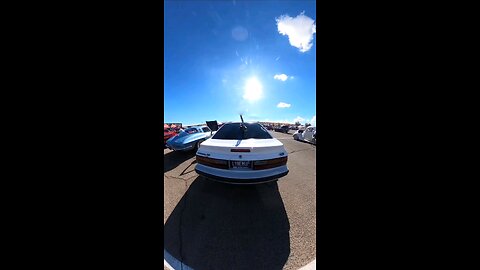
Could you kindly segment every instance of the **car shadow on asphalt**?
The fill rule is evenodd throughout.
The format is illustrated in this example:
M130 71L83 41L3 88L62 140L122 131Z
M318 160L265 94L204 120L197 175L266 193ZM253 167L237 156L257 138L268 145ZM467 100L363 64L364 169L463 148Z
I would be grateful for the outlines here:
M312 142L304 140L294 140L301 143L309 144L313 146L316 146L316 144Z
M173 151L164 155L164 173L165 173L175 168L181 164L189 159L190 159L195 156L196 151L181 152L183 151Z
M168 254L189 267L196 270L209 269L282 269L287 261L290 254L290 239L289 235L290 225L280 193L276 182L254 185L230 185L207 180L200 176L195 179L167 220L164 226L164 247Z

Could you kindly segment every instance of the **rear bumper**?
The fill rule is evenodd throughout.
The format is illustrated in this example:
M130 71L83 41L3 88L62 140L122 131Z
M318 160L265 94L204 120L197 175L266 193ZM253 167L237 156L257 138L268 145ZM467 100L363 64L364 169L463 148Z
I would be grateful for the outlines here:
M277 168L265 170L253 171L243 171L227 170L214 168L199 164L197 164L195 170L198 174L210 179L221 182L233 184L256 184L274 181L282 177L287 175L289 171L287 166L282 166Z

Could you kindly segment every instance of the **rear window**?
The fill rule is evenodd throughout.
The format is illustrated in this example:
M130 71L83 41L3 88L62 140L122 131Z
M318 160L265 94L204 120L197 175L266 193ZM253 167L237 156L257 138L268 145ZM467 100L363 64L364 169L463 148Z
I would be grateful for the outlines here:
M204 127L203 129L202 127L203 132L210 132L211 131L208 127Z
M259 124L254 123L256 124L244 123L247 128L244 132L240 127L240 123L234 123L230 124L226 124L216 132L212 139L237 140L242 139L272 139L272 137L268 131L264 127Z

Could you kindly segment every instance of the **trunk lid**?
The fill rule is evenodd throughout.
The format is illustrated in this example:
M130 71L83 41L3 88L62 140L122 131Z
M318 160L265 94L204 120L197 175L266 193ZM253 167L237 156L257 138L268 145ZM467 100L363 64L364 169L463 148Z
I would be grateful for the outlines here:
M232 160L256 160L276 158L288 155L282 143L274 138L272 139L256 139L236 140L232 140L210 139L202 143L197 153L197 154L214 158ZM231 152L234 151L243 151L241 152ZM249 152L242 152L247 151Z

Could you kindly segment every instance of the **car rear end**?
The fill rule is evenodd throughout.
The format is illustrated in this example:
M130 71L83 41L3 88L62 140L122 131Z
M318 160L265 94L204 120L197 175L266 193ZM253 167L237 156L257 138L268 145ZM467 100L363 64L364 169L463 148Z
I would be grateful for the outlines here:
M283 144L275 138L252 138L237 140L233 140L215 139L215 135L214 137L202 143L196 155L197 164L195 169L198 174L210 179L228 183L239 184L253 184L274 181L288 174L289 171L287 166L288 156Z

